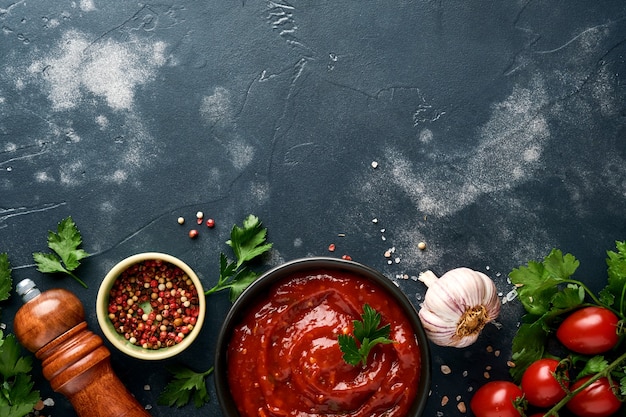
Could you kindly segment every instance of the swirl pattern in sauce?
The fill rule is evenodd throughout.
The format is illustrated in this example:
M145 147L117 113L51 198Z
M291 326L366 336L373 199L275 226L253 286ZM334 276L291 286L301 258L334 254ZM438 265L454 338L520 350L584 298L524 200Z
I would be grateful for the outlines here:
M405 416L416 394L420 372L420 350L410 322L401 309L386 292L367 280L348 273L318 271L318 274L295 275L275 285L267 298L252 306L233 334L228 349L228 376L230 389L242 417L271 416L325 417L336 416L373 417L378 416L393 417ZM383 316L381 325L390 323L392 344L377 345L372 349L366 367L346 364L336 338L339 334L353 332L353 320L361 320L363 304L368 304Z

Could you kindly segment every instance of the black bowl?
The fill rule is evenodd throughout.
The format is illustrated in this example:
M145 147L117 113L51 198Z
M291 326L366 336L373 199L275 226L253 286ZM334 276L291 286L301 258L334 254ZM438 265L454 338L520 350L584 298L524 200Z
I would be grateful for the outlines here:
M235 302L226 317L218 336L214 368L214 372L217 395L224 415L228 417L239 417L236 405L231 394L228 381L228 361L227 355L228 345L235 327L239 324L250 307L259 300L265 298L272 287L280 281L296 273L307 271L347 272L371 281L389 294L402 309L412 326L420 349L421 371L418 388L413 402L406 417L421 417L429 394L431 375L431 364L428 340L416 310L406 296L391 280L375 270L359 263L335 258L321 257L313 257L294 260L272 269L265 273L246 289Z

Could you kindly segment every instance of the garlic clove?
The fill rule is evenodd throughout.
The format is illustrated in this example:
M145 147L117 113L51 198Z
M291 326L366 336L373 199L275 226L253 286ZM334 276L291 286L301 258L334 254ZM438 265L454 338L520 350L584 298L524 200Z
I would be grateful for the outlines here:
M443 346L466 347L475 342L485 325L496 318L500 310L500 304L495 284L489 277L482 273L468 268L457 268L449 271L439 278L430 270L420 274L419 279L427 285L428 289L420 309L419 315L429 339L435 344Z

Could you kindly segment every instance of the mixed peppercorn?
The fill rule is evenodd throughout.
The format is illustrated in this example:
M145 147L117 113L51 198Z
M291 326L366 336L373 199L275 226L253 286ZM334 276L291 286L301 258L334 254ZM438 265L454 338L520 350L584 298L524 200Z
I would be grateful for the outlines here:
M199 313L199 299L197 290L192 281L182 269L165 261L156 259L139 262L125 270L116 281L109 293L108 313L115 330L131 343L146 349L157 349L172 346L179 343L194 329Z

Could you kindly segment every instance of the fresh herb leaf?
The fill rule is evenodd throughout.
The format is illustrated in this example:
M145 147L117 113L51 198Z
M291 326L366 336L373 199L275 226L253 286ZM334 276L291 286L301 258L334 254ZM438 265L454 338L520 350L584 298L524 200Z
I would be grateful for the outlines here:
M582 370L578 373L577 378L581 378L585 376L596 374L603 371L608 368L609 362L602 356L594 356L586 361L585 365Z
M226 289L230 289L229 297L232 302L253 282L258 278L259 274L251 270L247 267L247 263L270 250L273 244L266 242L267 230L263 228L259 219L253 215L249 215L243 222L243 227L234 225L231 231L230 239L226 242L233 250L237 260L230 262L225 254L220 253L220 272L217 284L213 287L205 291L205 296Z
M9 334L5 337L3 331L0 329L0 416L22 417L29 414L40 399L39 391L33 389L34 384L30 374L32 367L32 358L28 356L22 356L22 350L14 335ZM6 253L0 253L0 301L6 301L10 296L13 283L11 275L11 267Z
M82 243L82 237L76 225L70 216L60 222L57 228L57 233L50 231L48 233L48 247L54 251L54 254L50 253L34 253L33 257L39 271L45 273L64 273L71 276L84 287L87 288L86 284L72 272L80 265L80 261L88 256L88 253L79 247Z
M36 263L37 267L40 272L47 273L64 273L69 274L69 271L65 268L64 268L59 259L55 254L49 253L33 253L33 257Z
M381 314L377 312L367 304L364 305L364 312L362 316L363 322L355 321L354 324L354 335L359 341L367 338L371 339L386 338L390 335L390 325L388 324L380 328L378 328L381 321Z
M608 277L607 285L599 294L602 301L606 306L612 306L621 313L622 316L626 314L626 242L616 242L616 252L612 251L607 251L608 257L606 261L608 267L607 271Z
M245 262L250 261L260 255L270 250L273 244L269 243L265 243L267 230L263 228L259 219L253 215L249 215L243 222L243 227L239 227L235 224L231 231L231 238L226 242L233 250L237 259L236 268L241 267Z
M48 239L48 247L57 253L65 265L66 269L72 271L80 265L80 260L88 256L87 252L78 248L82 243L82 237L76 225L70 216L60 222L57 229L57 233L49 232Z
M32 388L34 384L31 379L30 373L32 369L32 359L21 355L21 348L14 335L10 334L5 337L0 330L0 415L4 415L20 417L27 415L33 408L40 398L40 393Z
M213 367L204 372L196 372L184 367L172 367L167 369L173 374L173 379L164 389L156 401L161 405L181 407L188 404L192 399L197 409L210 401L206 385L206 378L213 373Z
M243 269L238 272L232 279L230 283L229 282L230 290L229 297L231 302L234 302L249 285L257 279L259 275L255 272L248 269Z
M7 300L10 296L10 294L12 287L11 269L7 253L0 253L0 301Z
M21 348L14 335L8 334L2 341L0 345L0 373L3 377L8 378L13 377L21 373L27 373L31 371L32 367L32 359L29 357L25 357L21 356Z
M537 360L542 358L545 350L545 346L548 335L548 333L540 320L530 323L523 323L518 329L512 343L512 359L515 363L515 367L510 368L510 374L516 382L520 382L523 374L527 367Z
M21 417L29 415L40 398L39 392L32 389L34 384L31 379L30 375L26 374L19 374L10 381L5 381L0 388L0 415L4 416Z
M395 343L389 339L390 331L390 324L379 327L381 320L381 315L366 303L363 307L362 321L355 320L353 323L354 328L353 335L343 334L338 336L339 347L343 353L343 358L346 363L356 366L361 362L366 367L369 353L374 346L378 344L384 344Z
M510 274L511 282L517 286L518 298L528 313L540 316L548 312L552 309L553 297L560 292L559 284L567 283L579 265L579 261L569 254L564 256L560 250L554 249L541 263L530 261L526 267L522 267L513 270Z
M343 353L343 358L346 363L356 366L361 362L362 358L356 338L350 335L346 334L339 334L338 337L338 341L340 348Z

